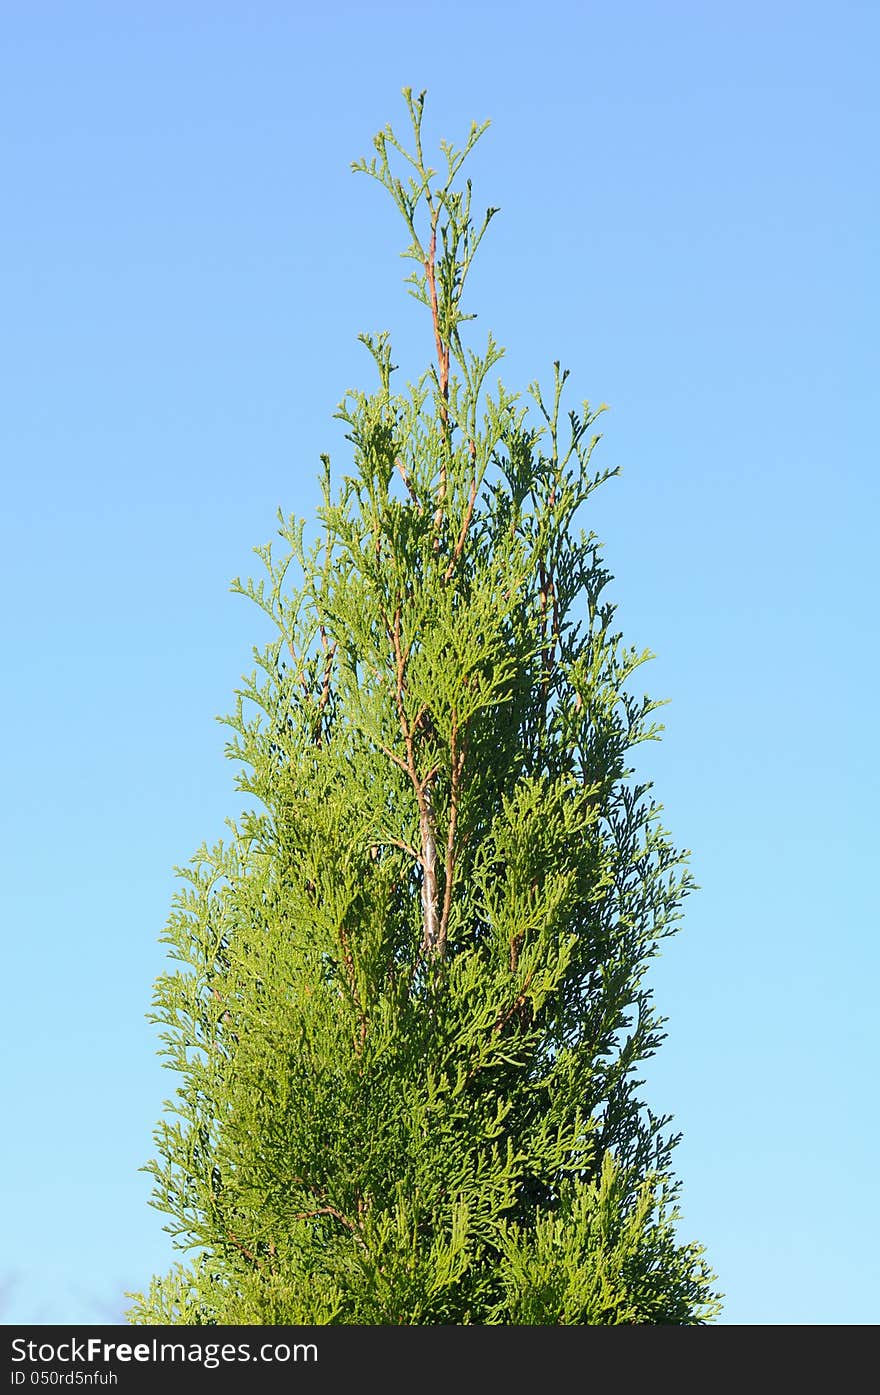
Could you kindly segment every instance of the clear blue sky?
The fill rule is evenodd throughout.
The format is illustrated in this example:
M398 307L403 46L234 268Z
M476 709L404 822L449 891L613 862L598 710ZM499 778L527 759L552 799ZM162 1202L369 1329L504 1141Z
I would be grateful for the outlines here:
M600 461L624 470L597 495L591 524L603 538L625 636L656 651L645 684L668 699L665 740L641 760L701 886L652 977L670 1037L650 1069L646 1096L682 1128L683 1233L704 1242L726 1295L725 1323L872 1323L880 1319L878 1157L877 642L878 7L872 3L493 3L114 3L5 0L0 15L0 418L4 785L0 824L3 937L2 1321L71 1322L119 1318L124 1288L139 1287L173 1258L141 1167L173 1077L159 1068L147 1013L174 868L240 810L219 724L263 628L228 581L258 565L250 549L274 535L276 508L312 515L320 450L345 463L334 408L346 388L373 381L358 332L391 328L407 378L431 353L421 313L402 289L401 230L383 192L348 169L387 120L403 125L402 85L428 89L428 132L459 140L472 120L492 119L472 167L477 201L501 206L473 275L471 305L508 351L504 381L522 387L562 358L580 395L610 403Z

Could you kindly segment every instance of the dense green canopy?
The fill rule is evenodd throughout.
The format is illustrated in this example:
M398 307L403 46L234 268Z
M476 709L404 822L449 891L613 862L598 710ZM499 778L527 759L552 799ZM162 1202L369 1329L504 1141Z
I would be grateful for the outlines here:
M461 151L444 145L441 174L427 167L421 143L423 99L406 90L414 146L407 150L388 128L376 137L374 158L356 166L386 187L409 228L413 292L429 312L433 362L416 384L397 390L388 336L363 337L378 370L375 391L349 393L340 409L351 447L349 473L335 484L327 459L318 527L281 518L282 555L259 548L266 576L237 586L269 615L277 632L229 718L242 787L255 801L223 845L201 849L187 869L165 937L178 967L158 980L155 1012L179 1090L156 1134L155 1202L193 1258L137 1297L132 1320L147 1323L320 1324L577 1324L706 1322L719 1307L699 1246L678 1240L671 1155L676 1139L641 1100L639 1068L663 1038L644 975L659 940L673 931L691 879L630 763L634 746L657 735L654 703L628 686L647 655L626 647L616 630L597 538L580 524L592 491L613 471L593 471L596 411L564 407L566 373L524 399L488 381L502 354L491 338L481 355L462 344L462 295L473 255L494 210L475 225L460 167L484 128L474 127Z

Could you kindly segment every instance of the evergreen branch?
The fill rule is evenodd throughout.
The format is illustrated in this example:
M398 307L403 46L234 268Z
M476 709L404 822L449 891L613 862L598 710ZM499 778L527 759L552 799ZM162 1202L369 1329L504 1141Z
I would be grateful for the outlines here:
M406 659L403 651L401 635L401 610L399 604L395 611L393 624L389 629L395 659L396 677L394 697L406 751L406 761L396 760L408 774L417 802L421 850L419 859L422 870L423 947L430 955L443 951L439 944L436 826L431 797L431 784L437 772L433 769L423 778L419 777L416 759L414 733L424 714L420 712L416 721L410 725L405 718L404 692Z
M225 1233L227 1238L245 1257L254 1267L259 1269L263 1267L263 1262L246 1247L234 1234L231 1230L227 1229Z
M359 1227L334 1206L326 1205L312 1210L293 1213L292 1220L310 1220L326 1215L336 1220L344 1226L365 1251L369 1252L368 1247L361 1234Z
M408 843L404 841L393 837L383 836L381 839L381 845L385 846L394 847L402 851L415 860L419 861L419 852Z
M438 938L438 953L442 956L445 952L451 908L456 856L456 833L461 787L461 780L466 754L465 742L458 748L458 720L453 712L450 739L450 751L451 769L449 819L445 856L444 875L444 896Z
M431 956L443 957L444 947L438 916L439 891L437 877L436 827L430 783L426 781L418 791L420 837L422 846L421 863L423 872L422 893L423 923L423 950Z
M321 746L323 742L324 722L324 714L330 698L333 661L337 650L337 642L328 645L326 630L323 624L319 627L321 644L325 654L322 685L317 705L317 713L314 737L316 746Z
M409 764L395 752L390 748L383 744L379 744L379 748L384 755L389 759L408 776L411 774L411 769Z
M499 1035L510 1020L517 1016L521 1016L528 1002L528 991L532 984L533 974L529 973L526 977L521 990L514 1002L506 1011L499 1013L493 1027L493 1031Z
M448 447L449 433L448 399L449 395L449 364L450 352L448 343L444 342L441 326L436 277L436 214L432 219L429 245L424 264L426 273L437 360L437 368L440 399L440 416L444 442ZM435 526L439 528L445 506L447 483L447 462L445 452L441 455L437 513L435 515Z
M423 511L422 505L414 488L404 462L399 455L395 457L395 465L399 472L409 495L413 502L416 506L420 515Z
M471 485L468 504L457 541L447 567L443 575L443 583L449 583L462 552L472 517L478 488L477 476L474 472ZM475 463L476 448L472 440L470 444L472 456L472 463Z

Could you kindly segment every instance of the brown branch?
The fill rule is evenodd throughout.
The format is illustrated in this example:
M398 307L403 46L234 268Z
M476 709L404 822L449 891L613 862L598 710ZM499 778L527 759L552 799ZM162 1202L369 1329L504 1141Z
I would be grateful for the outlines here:
M407 843L398 839L385 837L378 846L387 846L394 847L404 852L418 861L419 856L418 852Z
M437 879L436 827L429 786L427 780L417 792L419 807L419 818L422 853L421 859L423 871L422 896L423 922L423 947L428 953L442 957L443 949L438 913L439 893Z
M327 1205L309 1211L294 1213L291 1219L298 1220L304 1220L313 1219L323 1215L327 1215L339 1221L354 1237L366 1251L367 1247L360 1233L358 1226L332 1205Z
M407 774L410 775L410 770L406 761L389 748L380 744L379 748L383 754Z
M463 549L466 537L472 518L477 492L477 479L475 473L471 485L468 505L458 538L448 565L442 579L444 583L449 582Z
M518 962L519 952L523 938L522 934L515 935L510 938L510 956L509 967L511 973L515 972Z
M442 400L441 417L445 428L448 428L448 413L447 409L450 353L449 346L443 342L439 320L439 306L436 281L436 226L438 213L434 212L428 254L424 264L426 272L438 364L438 376ZM442 479L445 484L445 470Z
M539 563L541 629L542 646L541 651L542 670L541 681L542 702L545 713L547 705L550 673L550 655L546 631L548 615L548 578L543 559Z
M395 457L395 464L402 478L408 493L415 504L420 514L424 511L413 486L405 465L400 456Z
M258 1268L262 1268L263 1264L261 1260L248 1249L234 1234L231 1230L227 1229L226 1234L227 1239L233 1243L251 1264Z
M439 925L437 871L436 826L431 800L430 787L438 769L434 767L423 779L419 778L416 763L414 736L415 724L407 723L404 702L405 667L406 662L401 639L401 610L398 604L393 623L388 632L393 646L396 668L395 702L406 750L406 761L395 758L409 776L416 798L418 808L421 851L419 858L422 868L423 948L431 954L443 952L439 942ZM416 721L421 723L424 713L423 709Z
M438 364L438 379L441 396L440 413L444 442L448 448L450 434L448 412L450 346L444 343L441 332L436 277L436 229L439 210L435 210L432 217L430 242L427 257L424 261ZM435 527L439 530L446 502L447 486L447 461L444 453L441 458L438 505L434 518ZM435 550L439 545L439 535L435 542Z
M438 952L441 958L445 951L450 914L456 855L456 846L455 842L461 778L466 752L465 743L457 750L458 734L457 716L453 714L450 739L451 772L450 811L445 854L444 875L444 893L438 940Z
M325 654L322 687L317 706L319 711L315 721L314 738L316 745L321 746L323 735L323 715L330 696L330 686L333 661L337 648L336 640L329 647L325 628L321 624L320 629L321 644Z
M225 1024L228 1024L231 1020L229 1010L225 1008L220 1017L220 1021ZM223 1003L224 999L218 990L216 985L212 985L212 993L218 1002Z
M500 1033L511 1018L522 1013L522 1009L528 1004L528 990L532 982L533 974L529 973L520 993L515 1001L507 1011L499 1015L494 1025L494 1032Z
M329 700L330 692L330 682L333 658L334 658L337 646L335 641L330 649L325 662L323 685L319 701L319 712L323 712Z

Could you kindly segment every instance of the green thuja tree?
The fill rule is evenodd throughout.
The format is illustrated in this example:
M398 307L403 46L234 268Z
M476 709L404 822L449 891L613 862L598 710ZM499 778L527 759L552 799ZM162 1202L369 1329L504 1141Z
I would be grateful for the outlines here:
M461 150L443 142L440 172L428 166L422 147L423 99L405 89L411 137L380 132L371 160L354 165L386 189L408 229L411 292L425 308L429 366L416 382L397 388L388 335L362 338L375 364L375 390L349 392L339 410L350 445L347 473L335 484L326 457L317 527L281 516L282 553L259 547L265 575L235 586L270 617L274 634L228 720L242 788L254 802L224 843L201 849L186 869L165 936L175 968L158 979L154 1001L166 1059L180 1083L155 1136L154 1201L189 1260L133 1298L132 1322L214 1324L698 1324L719 1309L700 1246L679 1240L669 1121L644 1105L638 1071L664 1036L645 977L652 954L675 926L691 880L630 760L633 747L658 735L654 702L629 686L647 654L625 646L615 626L598 539L580 523L593 491L615 471L593 469L596 411L564 406L565 371L523 399L489 378L502 355L491 336L481 353L465 346L463 295L474 256L495 210L475 222L462 166L484 128L473 127Z

